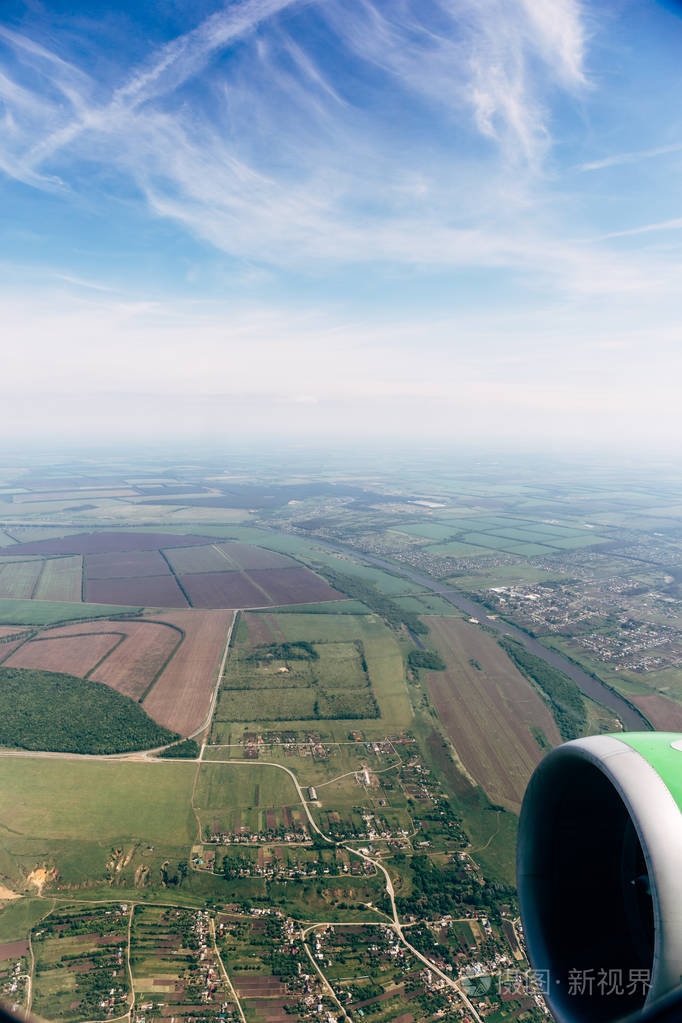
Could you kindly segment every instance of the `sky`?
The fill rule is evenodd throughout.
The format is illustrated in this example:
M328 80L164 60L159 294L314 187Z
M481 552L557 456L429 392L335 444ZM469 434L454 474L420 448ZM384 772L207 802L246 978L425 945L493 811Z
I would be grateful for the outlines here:
M157 0L152 4L71 0L3 0L0 15L0 313L4 443L183 439L216 444L245 438L474 444L547 448L677 449L682 438L682 104L682 9L668 2L541 0Z

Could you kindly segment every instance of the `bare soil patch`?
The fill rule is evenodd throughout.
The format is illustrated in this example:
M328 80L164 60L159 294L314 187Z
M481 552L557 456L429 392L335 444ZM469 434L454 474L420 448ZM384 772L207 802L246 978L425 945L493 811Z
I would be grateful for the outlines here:
M15 545L9 548L0 548L0 557L11 552L13 556L29 554L77 554L116 553L132 551L157 550L164 548L198 546L205 545L211 542L211 538L159 533L103 532L101 533L84 533L64 537L43 539Z
M84 677L120 640L121 636L105 630L100 624L100 634L83 635L64 638L36 639L23 644L4 663L9 667L46 670Z
M24 957L29 955L29 947L27 939L13 942L0 944L0 961ZM16 898L20 896L12 896Z
M86 574L88 580L120 578L131 578L171 574L168 565L158 550L147 550L116 553L94 554L88 556L86 562Z
M193 606L199 608L234 608L268 606L273 603L264 592L257 587L245 573L234 572L189 574L181 576L182 584L186 591Z
M209 708L211 694L221 659L228 628L232 620L232 612L215 610L207 611L188 610L155 616L154 620L176 626L184 632L185 638L147 697L142 704L147 713L159 723L185 736L190 734L201 726Z
M648 694L628 697L645 715L656 729L668 731L682 731L682 706L659 694Z
M343 599L345 595L334 589L324 580L305 567L294 568L255 570L249 571L249 577L269 594L273 605L320 602Z
M496 641L480 629L459 619L433 616L429 618L430 638L447 664L447 670L426 673L427 688L444 727L465 767L484 789L491 800L518 813L528 779L542 756L542 750L530 730L532 725L541 728L551 745L558 745L561 740L551 713L536 691L520 673Z
M125 624L126 640L114 650L90 676L92 680L104 683L134 699L139 699L162 670L178 645L183 639L182 633L166 624L147 622L137 622Z
M165 575L133 578L88 580L86 584L86 601L96 603L135 606L180 608L189 606L174 576L169 573Z
M56 878L56 870L43 867L37 867L31 871L27 877L27 884L37 889L40 894L45 885Z

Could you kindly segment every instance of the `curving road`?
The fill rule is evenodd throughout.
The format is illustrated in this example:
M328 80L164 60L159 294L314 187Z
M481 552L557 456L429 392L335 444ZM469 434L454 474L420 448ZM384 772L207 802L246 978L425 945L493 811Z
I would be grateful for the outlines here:
M259 760L236 759L226 760L202 760L202 764L208 764L247 765L252 767L265 766L275 767L283 771L289 775L293 782L300 800L309 822L314 831L326 841L333 845L338 844L323 832L318 826L311 813L301 787L295 774L290 769L279 763Z

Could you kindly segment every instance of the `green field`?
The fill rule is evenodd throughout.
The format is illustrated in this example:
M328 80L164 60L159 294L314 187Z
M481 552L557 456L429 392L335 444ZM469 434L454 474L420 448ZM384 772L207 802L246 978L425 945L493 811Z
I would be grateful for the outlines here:
M271 721L288 721L292 719L360 718L377 716L376 703L372 695L361 642L333 642L296 644L272 643L254 647L248 646L242 640L232 651L221 689L216 717L217 721L254 721L266 707Z
M488 549L480 545L476 545L456 540L448 543L433 545L428 546L424 549L426 553L436 556L456 558L470 558L483 556L488 553Z
M94 604L68 603L62 602L0 599L0 624L45 625L68 621L102 617L106 618L128 614L138 614L143 609L132 607Z
M50 903L40 898L33 898L27 897L7 904L0 912L0 943L9 942L25 938L29 930L39 922L50 911Z
M458 615L459 613L455 607L446 600L438 595L432 594L433 595L415 596L408 596L396 598L395 602L402 608L420 615L428 614L445 615Z
M409 535L427 539L442 540L453 536L457 531L457 527L453 525L445 525L433 522L425 522L396 527L395 532L400 532Z
M303 641L320 642L362 642L373 693L379 706L382 725L387 730L397 730L409 727L412 720L412 710L408 694L401 650L395 636L377 616L291 615L277 615L277 622L286 639L291 642Z
M78 760L59 757L26 756L18 755L0 756L0 826L5 834L5 842L10 845L13 837L69 839L107 843L140 839L172 845L191 842L194 832L190 809L190 795L196 765L170 761L145 763L141 762Z
M304 613L327 614L368 614L370 609L358 600L347 599L343 600L327 601L317 604L288 605L281 607L268 608L268 613ZM257 614L261 612L255 609L249 613Z
M195 794L195 805L199 811L222 810L226 808L273 807L301 805L293 780L287 773L278 767L256 762L252 764L202 764Z
M335 720L386 719L385 729L407 727L412 716L407 694L401 651L393 633L374 616L295 614L268 614L268 622L275 620L277 629L289 644L306 644L311 653L302 655L284 644L248 645L246 631L240 628L220 690L213 733L214 741L223 741L230 722L291 722Z

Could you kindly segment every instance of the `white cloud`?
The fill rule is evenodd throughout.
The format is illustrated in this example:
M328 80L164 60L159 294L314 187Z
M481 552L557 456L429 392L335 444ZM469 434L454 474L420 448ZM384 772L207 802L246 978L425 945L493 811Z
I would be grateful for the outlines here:
M385 309L381 316L363 319L326 308L285 308L167 300L151 301L74 286L56 287L52 285L26 295L7 289L0 299L4 335L12 339L3 351L3 373L13 387L3 398L5 437L79 435L91 443L104 436L224 440L236 436L363 436L425 437L458 440L506 437L510 444L521 439L624 437L671 444L682 435L682 421L677 394L682 368L682 327L634 301L626 308L607 306L597 316L592 308L550 306L533 312L481 308L477 314L403 315Z
M403 89L410 102L424 101L453 128L464 115L498 146L498 155L456 168L449 142L441 153L406 152L403 142L393 140L368 85L367 106L348 100L309 48L282 28L269 33L269 20L302 7L296 0L243 0L220 11L152 54L102 101L91 77L39 44L9 31L2 36L18 57L28 55L43 77L27 74L22 82L5 77L5 111L21 129L7 134L0 150L0 164L6 173L41 188L60 189L71 165L83 160L112 165L137 184L153 212L173 220L221 250L240 257L280 265L314 268L317 260L350 261L361 259L458 266L470 243L474 265L526 265L533 247L544 261L544 242L518 238L518 222L490 230L478 213L485 209L498 222L501 205L510 206L506 164L514 163L518 201L523 204L523 174L535 173L550 138L544 97L549 88L578 89L584 86L582 12L574 0L431 0L401 0L381 6L372 0L320 0L313 5L355 60L378 69L387 92ZM219 71L189 99L182 88L202 74L210 60L238 40L250 40L229 73ZM57 91L70 98L66 107L44 98ZM43 85L47 67L52 86Z
M669 145L643 150L614 154L599 160L584 163L577 169L584 172L603 169L611 167L630 164L664 155L682 152L682 142Z

